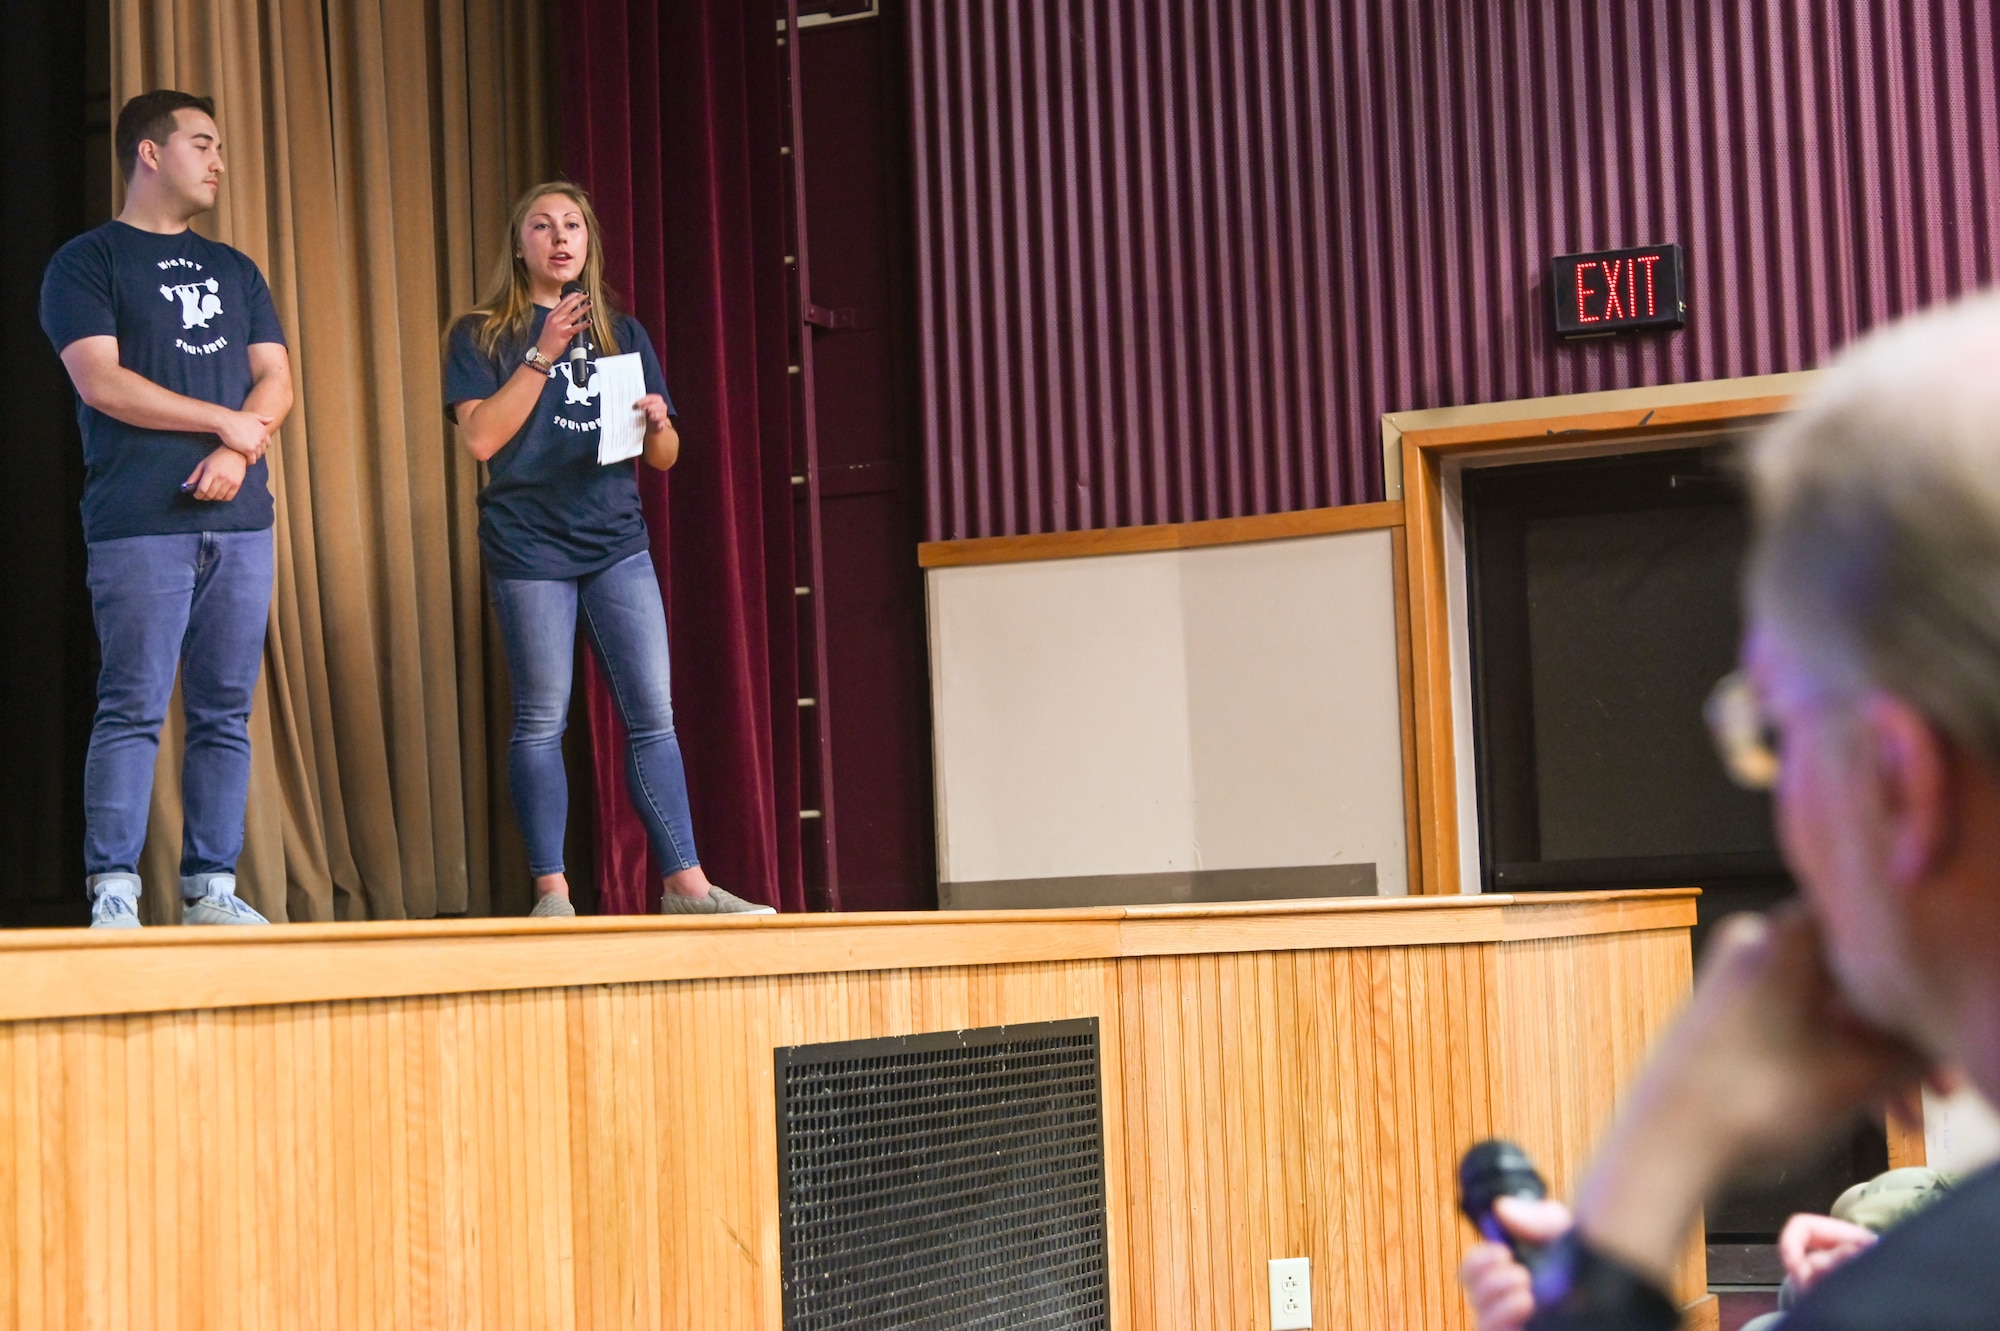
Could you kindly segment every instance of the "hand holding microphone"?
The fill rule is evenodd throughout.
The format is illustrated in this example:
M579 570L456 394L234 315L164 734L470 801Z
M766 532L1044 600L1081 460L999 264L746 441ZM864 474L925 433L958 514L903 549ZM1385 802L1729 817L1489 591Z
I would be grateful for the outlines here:
M1547 1331L1619 1328L1623 1331L1668 1331L1681 1325L1681 1311L1666 1291L1618 1259L1603 1255L1578 1233L1568 1208L1547 1199L1544 1182L1522 1149L1507 1141L1489 1140L1468 1150L1460 1165L1460 1209L1488 1241L1469 1251L1461 1267L1460 1280L1474 1306L1478 1331L1519 1331L1531 1321Z
M580 315L582 322L576 326L568 351L571 384L580 389L587 385L593 371L589 356L591 349L588 316L588 295L582 282L572 280L564 284L562 291L565 298L581 297Z
M552 363L578 355L584 340L588 335L590 306L588 296L579 283L572 282L565 287L563 296L547 316L536 342L536 349Z
M1536 1309L1531 1280L1549 1245L1571 1227L1570 1213L1560 1203L1546 1200L1546 1185L1523 1150L1512 1142L1490 1139L1470 1148L1459 1165L1460 1209L1486 1241L1467 1253L1458 1276L1474 1309L1477 1331L1520 1331Z

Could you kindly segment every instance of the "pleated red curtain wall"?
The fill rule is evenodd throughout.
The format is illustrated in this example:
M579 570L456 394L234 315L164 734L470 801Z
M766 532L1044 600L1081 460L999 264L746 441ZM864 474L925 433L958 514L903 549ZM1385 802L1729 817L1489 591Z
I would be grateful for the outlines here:
M603 228L609 281L656 341L680 415L682 455L670 479L640 467L655 562L666 598L672 645L676 725L686 759L697 843L710 878L744 897L794 911L806 908L800 869L787 312L780 72L769 8L733 0L578 0L553 20L560 35L559 161L590 191ZM623 735L594 659L585 675L595 783L597 874L603 911L630 914L657 906L660 882L624 787Z

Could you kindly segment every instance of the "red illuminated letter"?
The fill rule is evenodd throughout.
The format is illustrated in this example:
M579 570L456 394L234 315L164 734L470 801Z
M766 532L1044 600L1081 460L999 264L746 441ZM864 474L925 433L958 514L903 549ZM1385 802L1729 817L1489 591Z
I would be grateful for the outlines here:
M1661 256L1656 253L1635 258L1632 262L1633 267L1644 265L1646 274L1647 304L1646 315L1653 316L1656 312L1653 266L1658 262Z
M1603 318L1608 319L1627 317L1627 310L1619 295L1617 289L1621 272L1625 266L1623 261L1600 261L1600 266L1606 270L1608 280L1606 305Z
M1585 302L1587 291L1585 280L1586 271L1599 266L1596 262L1588 262L1577 265L1575 272L1577 316L1580 323L1599 322L1601 317L1587 313Z

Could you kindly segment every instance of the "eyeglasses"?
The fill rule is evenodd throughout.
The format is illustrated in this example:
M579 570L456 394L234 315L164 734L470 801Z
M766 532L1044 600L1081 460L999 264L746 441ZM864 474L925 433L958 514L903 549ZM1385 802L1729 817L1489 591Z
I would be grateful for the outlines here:
M1731 779L1742 788L1767 792L1775 786L1780 768L1779 736L1746 672L1733 671L1717 682L1704 704L1703 713L1720 758Z

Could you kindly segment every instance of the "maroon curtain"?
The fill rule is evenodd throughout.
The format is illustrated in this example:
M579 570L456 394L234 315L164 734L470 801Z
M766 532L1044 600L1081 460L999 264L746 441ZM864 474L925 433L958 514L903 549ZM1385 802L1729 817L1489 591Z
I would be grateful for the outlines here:
M740 895L788 910L805 909L800 862L788 354L780 66L769 7L735 0L579 0L553 21L561 36L560 142L566 171L591 192L602 227L609 280L656 341L679 414L682 453L670 479L639 466L654 561L668 607L677 727L686 762L696 837L709 877ZM584 677L595 783L597 874L603 911L630 914L657 906L660 880L624 785L624 736L594 657Z

